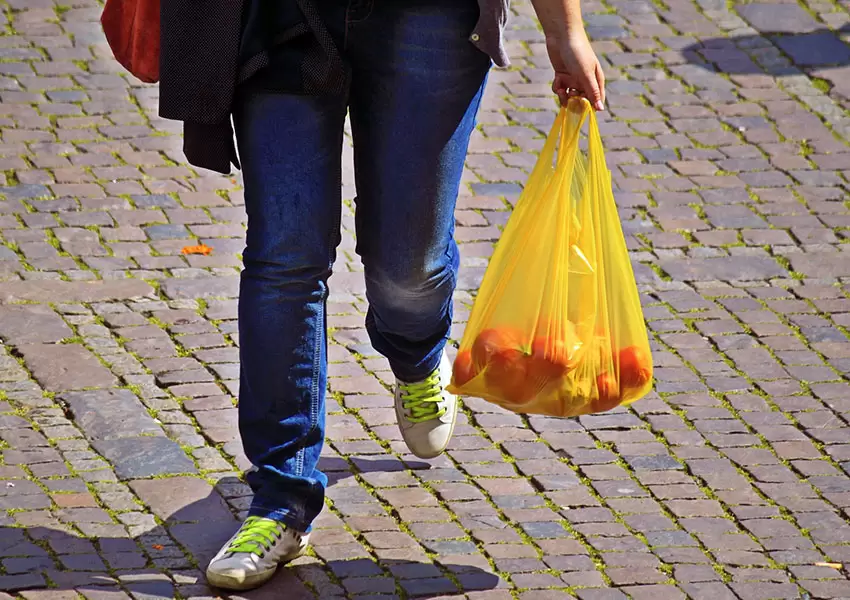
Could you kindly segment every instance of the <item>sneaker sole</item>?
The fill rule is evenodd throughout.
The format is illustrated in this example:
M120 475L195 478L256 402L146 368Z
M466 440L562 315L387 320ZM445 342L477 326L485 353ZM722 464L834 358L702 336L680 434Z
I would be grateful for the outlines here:
M273 567L263 572L247 576L244 580L235 577L217 573L207 568L206 575L207 582L213 586L218 588L236 591L246 591L259 587L273 578L279 567L283 566L299 557L303 554L304 549L298 549L297 551L285 556Z

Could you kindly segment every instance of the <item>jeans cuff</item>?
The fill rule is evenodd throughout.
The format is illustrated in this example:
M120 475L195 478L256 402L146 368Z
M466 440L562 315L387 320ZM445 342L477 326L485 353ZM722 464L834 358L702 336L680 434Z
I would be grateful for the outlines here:
M405 368L401 368L397 365L390 365L394 375L399 381L406 383L417 383L424 380L436 370L439 368L442 358L443 352L438 352L436 356L428 360L428 362L424 362L415 369Z
M311 524L305 523L303 519L297 512L290 509L283 508L271 509L256 504L252 504L248 513L249 516L267 518L281 523L287 527L292 529L300 533L309 533L311 530Z

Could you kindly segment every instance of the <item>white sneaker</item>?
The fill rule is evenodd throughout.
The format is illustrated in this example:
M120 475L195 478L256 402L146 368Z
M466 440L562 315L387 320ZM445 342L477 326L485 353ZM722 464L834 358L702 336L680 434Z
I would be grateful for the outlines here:
M452 367L447 357L444 353L439 367L423 381L410 383L397 380L395 391L395 410L402 437L413 454L420 458L427 459L436 457L446 449L453 433L458 407L457 397L447 392L446 388L451 381Z
M279 565L284 564L300 556L307 546L309 535L299 533L274 520L257 517L248 517L238 530L211 561L206 572L207 582L216 587L232 590L249 590L261 585L273 577Z

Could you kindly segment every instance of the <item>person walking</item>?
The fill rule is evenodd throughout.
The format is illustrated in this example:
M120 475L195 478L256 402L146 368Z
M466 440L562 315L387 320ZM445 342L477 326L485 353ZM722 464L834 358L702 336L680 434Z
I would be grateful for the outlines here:
M455 425L458 399L446 391L452 372L444 350L452 321L452 299L460 259L454 237L454 211L467 150L490 67L508 65L501 35L508 15L508 0L204 0L168 0L161 8L160 116L184 121L184 151L190 164L228 174L232 165L242 169L248 225L239 303L240 386L238 412L243 449L254 467L246 474L254 495L248 518L208 564L207 579L212 585L237 591L257 587L272 577L278 566L298 557L307 546L311 524L323 507L327 478L317 467L325 434L325 412L328 281L340 239L341 199L341 156L345 115L350 115L356 183L356 250L362 259L369 307L364 322L374 348L387 358L395 377L395 410L403 439L413 454L427 460L446 450ZM533 0L555 73L553 88L563 102L574 93L585 94L598 111L604 107L604 76L584 29L578 0Z

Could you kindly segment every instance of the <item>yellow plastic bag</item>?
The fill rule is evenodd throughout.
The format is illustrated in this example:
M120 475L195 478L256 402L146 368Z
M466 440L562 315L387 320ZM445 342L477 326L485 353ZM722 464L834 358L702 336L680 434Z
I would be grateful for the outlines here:
M606 411L642 398L652 386L652 358L637 289L611 187L611 175L605 163L596 117L587 100L573 97L558 115L536 165L499 242L483 280L454 365L451 393L484 398L515 412L565 417ZM587 155L579 149L580 130L586 119L589 123Z

